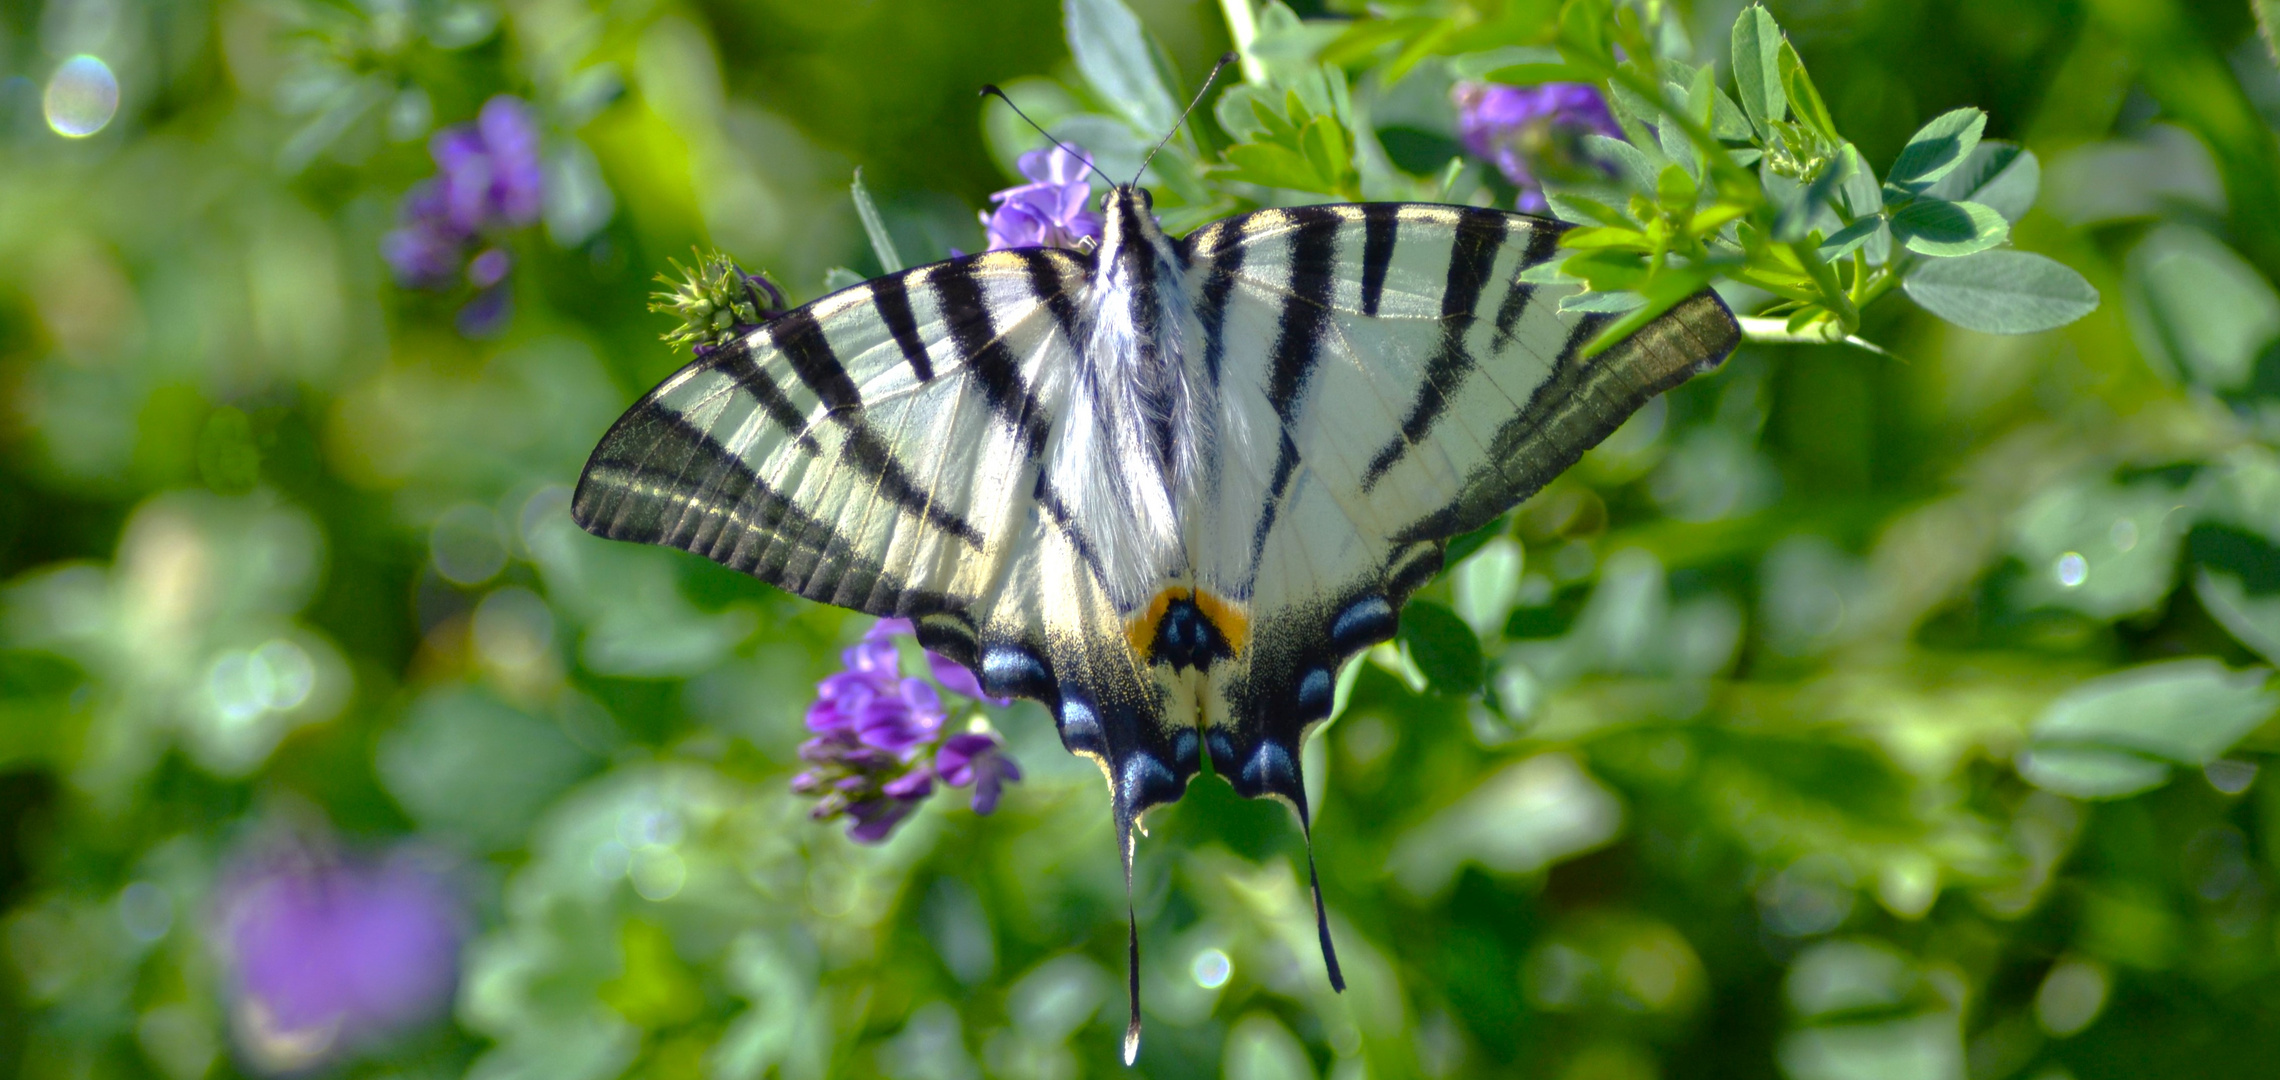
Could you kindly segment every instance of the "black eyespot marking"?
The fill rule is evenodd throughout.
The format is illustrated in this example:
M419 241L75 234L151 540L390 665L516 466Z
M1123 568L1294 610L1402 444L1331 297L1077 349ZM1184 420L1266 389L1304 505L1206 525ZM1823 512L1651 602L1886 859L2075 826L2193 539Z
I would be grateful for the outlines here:
M1191 597L1171 600L1157 626L1155 636L1148 655L1153 663L1169 663L1176 671L1191 668L1207 671L1214 660L1233 658L1233 652L1226 638Z

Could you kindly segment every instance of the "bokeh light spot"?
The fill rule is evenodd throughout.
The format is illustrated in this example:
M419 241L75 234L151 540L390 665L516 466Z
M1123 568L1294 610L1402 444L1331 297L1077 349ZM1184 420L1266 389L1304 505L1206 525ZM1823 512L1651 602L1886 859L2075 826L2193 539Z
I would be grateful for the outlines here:
M1196 954L1191 964L1191 974L1197 984L1206 989L1217 989L1227 982L1231 974L1231 962L1227 954L1217 948L1206 948Z
M2062 554L2055 560L2052 570L2054 577L2061 586L2068 588L2078 587L2086 581L2088 570L2087 562L2084 556L2076 552L2069 551Z
M43 111L49 127L60 135L72 138L84 138L98 133L113 119L119 103L119 89L116 77L104 61L92 55L82 54L67 59L50 78L43 95Z
M500 572L509 558L502 525L495 513L480 504L466 503L451 508L438 518L430 533L431 558L439 575L458 586L480 585Z

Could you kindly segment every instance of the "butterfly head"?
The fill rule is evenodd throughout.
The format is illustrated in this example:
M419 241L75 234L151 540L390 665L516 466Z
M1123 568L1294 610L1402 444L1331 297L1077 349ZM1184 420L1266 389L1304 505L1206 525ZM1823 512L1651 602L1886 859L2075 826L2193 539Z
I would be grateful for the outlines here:
M1136 185L1117 185L1102 197L1102 238L1098 249L1101 269L1112 274L1140 269L1142 263L1152 264L1159 261L1171 261L1176 257L1173 245L1155 220L1150 193Z

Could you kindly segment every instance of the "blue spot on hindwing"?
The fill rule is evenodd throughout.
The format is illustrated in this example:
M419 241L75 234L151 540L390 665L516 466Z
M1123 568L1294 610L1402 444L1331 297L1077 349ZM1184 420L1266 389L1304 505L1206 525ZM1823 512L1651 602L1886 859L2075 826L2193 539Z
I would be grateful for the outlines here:
M1331 641L1341 652L1350 653L1375 643L1391 640L1398 630L1398 619L1392 605L1384 596L1364 596L1350 604L1334 618L1330 630Z
M1088 753L1105 756L1109 751L1101 722L1091 703L1072 695L1063 697L1057 719L1059 732L1065 747L1073 753Z
M1335 681L1327 669L1315 668L1306 672L1299 682L1296 695L1296 704L1302 717L1309 720L1327 717L1334 703Z
M997 697L1025 697L1053 704L1058 698L1057 689L1044 662L1028 649L1015 645L996 645L986 649L982 655L979 676L985 690Z

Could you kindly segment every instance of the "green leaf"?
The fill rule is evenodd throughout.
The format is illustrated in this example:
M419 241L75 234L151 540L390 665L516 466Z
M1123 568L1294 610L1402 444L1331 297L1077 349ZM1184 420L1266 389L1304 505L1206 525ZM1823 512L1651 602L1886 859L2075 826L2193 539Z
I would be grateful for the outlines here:
M1902 150L1885 178L1887 186L1906 195L1922 194L1931 184L1954 171L1968 159L1979 143L1986 121L1986 114L1977 108L1960 108L1941 115L1919 129Z
M1468 695L1479 690L1484 674L1484 663L1479 641L1472 628L1448 607L1428 600L1413 600L1401 611L1398 640L1436 693L1448 695Z
M1624 291L1587 291L1562 297L1556 309L1561 315L1576 314L1621 314L1638 310L1646 304L1645 298L1636 292Z
M1731 31L1731 56L1740 106L1762 137L1770 137L1770 124L1784 118L1788 109L1780 75L1779 52L1782 41L1781 32L1773 17L1762 6L1753 4L1738 15Z
M2032 152L2011 143L1984 139L1956 169L1924 190L1925 195L1950 201L1972 201L1991 206L2007 220L2015 223L2031 208L2039 191L2040 173L2039 161Z
M2170 225L2156 230L2130 252L2126 265L2123 295L2130 328L2144 354L2175 377L2218 390L2238 390L2250 385L2259 356L2280 334L2280 293L2241 256L2216 239L2188 226Z
M1782 40L1778 60L1783 86L1787 94L1791 110L1802 124L1814 133L1827 145L1836 145L1843 141L1818 91L1792 45Z
M895 274L907 266L898 252L880 214L863 182L861 166L857 166L854 171L851 192L856 211L884 274Z
M1817 255L1824 261L1833 263L1849 255L1854 249L1881 237L1887 225L1881 217L1873 215L1857 221L1824 240L1817 250ZM1871 262L1881 262L1876 259L1872 255Z
M1587 82L1593 79L1592 73L1563 63L1523 63L1493 69L1481 76L1483 81L1515 85L1534 85L1550 82Z
M2071 797L2087 799L2109 799L2125 797L2156 788L2170 779L2170 766L2126 751L2097 747L2049 746L2029 748L2018 756L2016 764L2021 776L2038 787Z
M1317 172L1312 161L1305 155L1285 145L1261 142L1240 144L1228 148L1224 155L1226 161L1235 167L1229 178L1264 186L1304 191L1329 192L1329 181Z
M2181 765L2200 766L2221 757L2237 742L2280 711L2280 695L2268 687L2271 669L2257 667L2234 672L2212 658L2193 658L2142 665L2085 682L2054 701L2029 727L2034 744L2095 746L2135 752Z
M2003 242L2008 237L2009 225L1992 207L1970 202L1951 202L1925 197L1911 202L1891 215L1892 232L1908 249L1924 255L1952 258L1984 251Z
M2077 272L2044 256L2010 249L1996 249L1960 258L1935 260L1917 267L1902 283L1907 294L1926 310L1956 325L1987 333L2010 334L2030 333L2066 325L2095 310L2100 299L2096 290Z
M1659 153L1652 155L1640 147L1620 140L1598 135L1589 135L1583 140L1586 154L1594 159L1614 165L1626 190L1636 194L1652 195L1656 189L1656 183L1661 167L1669 162L1657 160Z
M1444 550L1443 562L1445 566L1455 566L1463 561L1491 540L1506 534L1510 527L1510 515L1506 513L1479 528L1450 538Z
M1122 0L1064 0L1064 31L1076 66L1100 100L1116 110L1134 127L1153 136L1171 131L1180 107L1168 86L1152 40L1134 13Z

